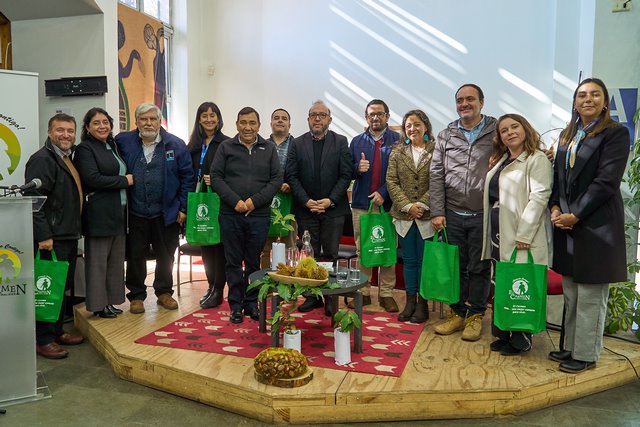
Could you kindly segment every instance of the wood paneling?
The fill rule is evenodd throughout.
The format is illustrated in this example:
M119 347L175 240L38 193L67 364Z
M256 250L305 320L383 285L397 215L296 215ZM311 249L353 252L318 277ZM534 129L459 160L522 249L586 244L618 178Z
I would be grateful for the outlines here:
M252 359L192 351L135 344L134 340L198 309L198 299L204 293L203 285L185 284L179 299L180 308L173 312L157 307L152 290L145 304L147 312L142 315L124 314L115 319L101 319L88 314L82 306L76 306L76 324L89 340L109 361L118 375L125 379L266 422L298 424L497 417L520 414L560 403L637 380L632 365L640 368L640 346L609 338L605 339L605 349L596 369L576 375L562 373L557 368L558 364L547 359L547 352L556 349L559 334L551 331L535 335L533 351L523 356L505 357L489 350L490 336L490 315L484 318L485 331L480 341L473 343L461 341L460 334L444 337L433 334L433 325L441 320L433 313L402 376L397 378L313 367L315 377L308 384L295 388L282 388L262 384L255 380ZM396 299L400 301L403 297L399 292Z

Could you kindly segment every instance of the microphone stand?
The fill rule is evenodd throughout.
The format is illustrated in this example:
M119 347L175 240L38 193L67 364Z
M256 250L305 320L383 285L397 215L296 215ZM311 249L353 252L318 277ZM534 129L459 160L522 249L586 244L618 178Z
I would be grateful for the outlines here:
M2 193L1 195L0 193L0 197L7 197L14 196L17 194L12 192L15 186L8 187L6 186L0 186L0 190Z

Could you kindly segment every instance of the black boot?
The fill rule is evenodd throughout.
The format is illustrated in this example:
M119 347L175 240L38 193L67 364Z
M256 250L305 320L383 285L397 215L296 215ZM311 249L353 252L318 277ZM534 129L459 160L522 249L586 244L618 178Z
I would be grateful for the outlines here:
M201 304L210 297L211 294L213 290L213 287L209 287L205 293L201 298L199 302Z
M216 308L222 304L223 300L223 289L213 288L208 291L200 302L200 307L204 309Z
M409 321L413 315L416 308L416 301L417 295L411 295L406 292L406 303L405 307L402 312L398 316L398 320L402 322Z
M429 310L427 300L425 300L419 295L415 311L414 312L410 319L410 322L415 323L423 323L427 321L429 317Z

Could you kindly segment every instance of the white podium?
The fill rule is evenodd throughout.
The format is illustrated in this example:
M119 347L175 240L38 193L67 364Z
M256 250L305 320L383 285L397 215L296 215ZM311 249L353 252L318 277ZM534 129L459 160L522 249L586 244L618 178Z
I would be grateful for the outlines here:
M38 393L37 382L35 339L34 276L34 250L32 222L32 209L38 210L46 197L0 197L0 273L0 356L0 406L48 397Z

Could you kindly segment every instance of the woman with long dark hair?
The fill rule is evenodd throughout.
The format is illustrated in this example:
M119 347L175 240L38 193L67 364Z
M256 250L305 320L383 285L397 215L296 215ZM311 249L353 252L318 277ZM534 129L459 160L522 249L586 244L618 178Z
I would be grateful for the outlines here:
M95 107L89 110L84 117L80 143L75 152L74 161L82 182L85 197L82 220L85 247L86 309L103 318L113 318L123 312L114 306L123 303L125 299L124 276L127 188L133 184L133 175L126 173L126 167L120 156L112 134L114 120L104 109Z
M483 207L483 259L492 259L496 261L509 261L514 249L519 249L516 262L526 262L528 250L532 255L534 263L548 265L549 254L548 235L549 214L547 208L552 186L552 166L541 148L540 136L525 118L517 114L505 114L497 120L489 171L485 181ZM532 338L531 333L501 330L494 323L491 333L498 339L490 344L491 351L500 351L503 356L517 355L529 351L532 347Z
M221 142L229 138L222 133L223 119L219 108L214 102L204 102L198 107L193 128L187 148L191 154L193 167L196 178L196 183L201 182L202 190L206 192L211 183L209 172L214 156ZM223 302L223 292L226 281L224 248L222 243L215 245L201 246L202 257L209 286L207 291L200 301L200 307L205 308L216 308Z
M554 226L554 248L552 268L562 275L565 315L566 349L551 352L548 358L560 362L559 370L574 373L594 368L603 346L602 340L610 283L627 280L623 203L620 186L630 150L630 138L628 129L611 119L609 109L610 99L606 86L599 78L589 78L582 81L574 92L571 121L561 133L554 168L554 185L550 201L551 219Z

